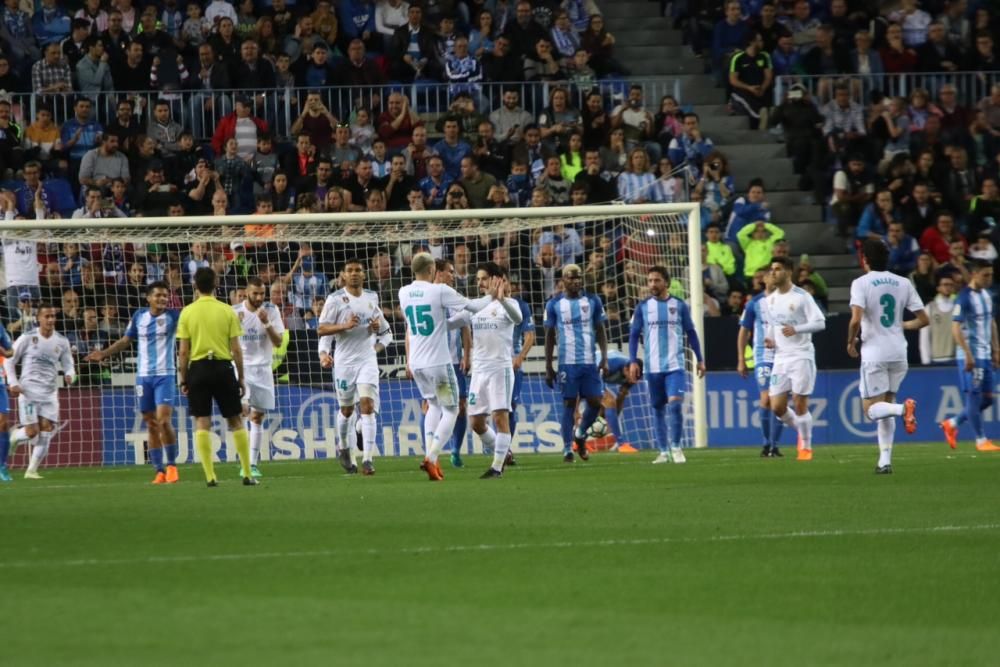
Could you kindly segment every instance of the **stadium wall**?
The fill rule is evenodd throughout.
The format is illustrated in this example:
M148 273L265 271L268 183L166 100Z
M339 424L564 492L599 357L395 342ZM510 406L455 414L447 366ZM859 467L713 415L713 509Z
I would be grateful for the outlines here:
M133 392L127 388L73 389L63 394L63 407L84 407L56 438L53 449L55 465L135 464L144 462L144 428L133 408ZM270 460L324 459L334 456L336 399L333 392L311 387L279 385L279 411L265 422L272 444ZM811 408L815 419L814 440L818 445L874 442L875 426L863 417L857 390L857 371L819 371ZM714 447L757 446L760 441L756 382L728 371L708 374L709 445ZM382 456L421 455L419 402L412 381L388 380L383 384L379 450ZM913 440L939 440L938 421L961 410L962 398L954 368L911 369L900 394L916 398L921 421ZM561 452L558 417L560 410L558 394L547 387L539 376L526 377L514 452ZM637 446L650 447L650 438L633 431L640 421L636 412L646 396L642 387L629 398L623 425L630 440ZM181 461L193 461L188 413L183 401L179 401L175 422L189 426L178 430ZM232 442L219 449L220 460L235 460ZM983 413L987 424L1000 421L997 405ZM788 445L794 445L794 434L786 430L783 440ZM221 418L214 424L218 433L223 431Z

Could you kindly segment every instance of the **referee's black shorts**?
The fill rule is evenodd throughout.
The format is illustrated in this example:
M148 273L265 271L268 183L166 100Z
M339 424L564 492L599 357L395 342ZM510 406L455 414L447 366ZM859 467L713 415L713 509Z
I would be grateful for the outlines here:
M187 383L189 411L193 417L208 417L212 415L213 400L218 406L223 417L227 419L242 414L242 405L238 381L231 361L209 360L191 361L186 379Z

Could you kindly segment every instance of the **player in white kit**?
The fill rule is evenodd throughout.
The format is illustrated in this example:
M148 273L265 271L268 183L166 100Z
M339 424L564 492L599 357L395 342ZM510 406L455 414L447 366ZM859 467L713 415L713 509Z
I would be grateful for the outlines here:
M415 281L399 290L399 304L405 315L407 332L408 369L412 374L422 397L430 402L424 423L426 454L421 467L432 481L443 480L437 456L451 437L458 417L459 390L448 347L448 309L466 309L475 314L488 306L500 295L503 279L491 278L489 285L489 296L472 301L462 296L449 286L433 283L435 275L435 259L428 253L418 253L412 257L411 267Z
M357 405L362 439L362 473L367 476L374 475L373 459L377 434L376 416L379 409L379 369L377 354L385 349L392 341L391 328L380 307L377 293L363 288L366 276L364 263L357 259L347 259L341 273L344 287L327 298L320 316L318 330L322 354L330 349L331 337L336 346L334 369L334 381L340 409L337 415L337 427L341 445L338 455L342 466L350 475L358 472L353 453L354 430L352 418Z
M767 311L770 315L765 336L765 344L776 351L770 377L769 398L772 411L786 425L797 429L799 436L798 460L807 461L812 460L812 417L808 410L808 400L814 388L816 376L815 351L811 338L811 334L825 329L825 317L809 293L791 283L793 264L789 257L776 257L771 260L770 269L774 290L767 298ZM793 397L793 410L788 410L788 393Z
M477 270L476 279L481 295L489 291L491 279L504 279L503 289L500 293L501 300L473 315L464 311L463 316L472 326L472 373L468 399L468 413L471 418L472 428L480 437L485 448L493 449L493 464L480 478L488 479L501 477L512 439L510 418L514 386L513 347L513 335L515 327L522 322L523 316L519 303L507 295L509 288L506 282L506 272L494 262L488 262ZM491 415L494 421L495 431L486 422Z
M857 339L861 336L861 360L859 389L866 415L876 422L879 458L875 474L892 474L891 458L896 417L902 417L906 433L913 434L918 426L915 415L916 401L907 398L902 405L894 401L907 370L907 342L902 331L919 329L930 324L922 302L910 280L887 271L889 260L889 249L882 240L869 239L864 242L862 266L866 273L852 282L850 302L852 314L848 329L847 352L853 358L858 358ZM904 308L914 314L916 319L902 321Z
M251 473L254 478L262 477L259 467L263 436L263 422L266 414L276 408L276 394L272 366L274 347L281 347L285 330L280 311L272 304L265 301L265 285L259 277L250 277L247 282L245 300L233 308L243 327L243 333L239 339L244 361L244 374L247 390L243 399L245 411L249 413L250 426L249 435L250 439Z
M55 434L55 425L60 421L58 388L72 384L75 374L75 368L69 341L55 330L57 308L47 303L38 309L38 329L21 335L14 344L13 355L4 361L10 396L17 397L19 420L31 449L29 464L24 475L25 479L41 479L37 469L48 452L51 441ZM17 371L17 365L21 366L20 377Z

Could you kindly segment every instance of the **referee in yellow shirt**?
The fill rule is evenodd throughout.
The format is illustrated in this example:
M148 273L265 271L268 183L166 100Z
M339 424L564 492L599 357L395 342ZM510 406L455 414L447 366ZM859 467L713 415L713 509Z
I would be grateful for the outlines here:
M251 475L249 437L244 425L241 398L245 391L243 361L239 338L243 333L241 325L233 309L214 297L217 280L216 272L204 266L196 271L194 278L197 299L181 311L176 336L180 342L179 364L182 393L188 397L189 410L195 421L195 444L209 487L217 486L210 432L213 399L233 434L241 466L244 485L251 486L259 483ZM234 378L233 369L235 363L237 373Z

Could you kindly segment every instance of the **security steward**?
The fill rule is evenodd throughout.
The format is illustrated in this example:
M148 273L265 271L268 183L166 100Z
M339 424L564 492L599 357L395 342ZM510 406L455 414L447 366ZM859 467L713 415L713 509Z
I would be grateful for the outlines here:
M214 298L218 278L211 268L203 267L197 270L194 279L197 299L182 310L178 321L177 338L180 342L179 355L180 384L182 393L188 397L189 410L195 421L195 444L209 487L219 486L214 467L211 437L211 420L213 399L228 424L239 456L244 486L258 485L258 481L251 476L249 436L243 421L241 399L245 391L243 359L239 339L244 331L232 307Z

